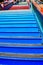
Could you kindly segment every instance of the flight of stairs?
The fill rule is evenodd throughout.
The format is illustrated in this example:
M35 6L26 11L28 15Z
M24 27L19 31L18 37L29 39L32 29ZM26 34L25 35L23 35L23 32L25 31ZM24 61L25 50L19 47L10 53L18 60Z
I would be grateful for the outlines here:
M42 60L43 58L42 59L43 55L43 46L41 45L42 41L41 32L39 27L37 23L37 20L34 14L31 10L19 10L15 11L9 11L1 12L0 15L0 64L6 65L4 64L9 65L15 65L13 64L18 65L26 65L27 64L28 65L32 63L32 65L35 65L36 63L36 62L28 61L30 60L34 60L35 61L35 60L39 62L38 60ZM39 64L40 65L41 61Z

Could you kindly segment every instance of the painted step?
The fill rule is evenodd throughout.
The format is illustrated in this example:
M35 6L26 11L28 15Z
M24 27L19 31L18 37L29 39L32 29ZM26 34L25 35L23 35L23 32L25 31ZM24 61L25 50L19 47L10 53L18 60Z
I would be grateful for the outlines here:
M28 20L26 19L31 20L35 20L35 18L33 17L27 17L29 18L25 17L20 18L22 17L14 17L16 18L10 17L5 17L7 18L3 17L3 18L0 17L0 19L4 19L6 20L6 19L10 20L11 19L16 20L14 19L20 20L18 19Z
M21 60L19 59L15 60L17 59L10 60L12 59L7 59L3 58L5 59L1 58L3 59L0 58L0 64L3 65L12 65L10 64L15 65L32 65L30 64L34 65L38 64L36 65L40 64L38 65L43 65L43 60Z
M23 47L27 48L25 47L30 48L43 48L43 45L40 43L35 43L37 44L33 43L33 44L30 43L26 44L28 43L23 44L25 43L21 44L23 43L17 43L19 44L15 43L1 43L0 41L0 47L18 47L25 48Z
M40 37L40 32L0 32L0 36L10 36L8 37L12 36L10 37L15 36L31 36L36 37Z
M3 13L4 12L0 13L1 16L5 15L3 14L8 15L18 15L16 16L20 15L24 15L22 16L26 15L30 15L34 16L34 13L32 12L25 12L21 13L23 12L19 13L21 12L14 13L16 12L12 13L8 12L7 14L7 12ZM4 15L1 15L2 14Z
M25 15L23 16L24 15L20 16L22 15L18 16L14 15L16 16L12 15L13 16L0 16L0 18L23 18L21 17L26 18L31 18L29 17L34 18L34 16L28 16Z
M21 11L20 13L20 10L15 12L11 12L7 11L9 12L5 11L4 13L4 11L0 13L0 15L4 15L5 13L5 15L9 14L7 15L12 14L10 15L15 14L15 15L18 14L16 15L20 14L23 15L21 14L28 15L26 14L31 15L32 14L33 16L33 12L29 11L30 10L26 11Z
M9 18L0 18L0 22L2 20L9 20L7 21L13 20L11 21L15 20L13 21L18 20L22 20L20 19L24 20L28 21L26 20L31 21L36 20L34 18L30 19L32 18L26 19L22 18L24 19L21 18L19 19Z
M9 24L3 24L3 22L1 26L0 24L0 27L38 27L37 24L24 24L26 23L22 24L24 23L20 24L21 23L17 24L19 23L13 24L15 23L11 24L7 23Z
M23 24L21 23L26 24L36 24L36 21L34 20L7 20L9 19L5 20L1 19L3 20L0 20L0 24L13 24L17 23L21 24L19 23Z
M29 60L31 59L32 60L42 60L43 58L43 54L28 54L16 53L7 53L1 52L0 55L1 60L3 58L4 59L17 60L17 59L20 60L27 60L25 59Z
M22 28L17 27L13 28L15 27L9 27L11 28L7 27L9 28L2 27L4 28L0 28L0 32L38 32L38 28L37 27L33 28L35 27L31 28L32 27L27 28L23 27L25 28L22 27Z
M21 10L17 10L13 11L12 12L10 11L1 11L0 15L1 13L4 14L29 14L27 13L32 14L33 14L33 12L28 10L29 11L24 10L26 11L23 10L19 11Z
M13 17L0 17L0 19L31 19L32 20L36 18L29 16L31 17L23 17L25 16L19 17L15 17L11 16Z
M7 14L3 13L0 13L0 16L34 16L34 14L29 12L30 13L25 13L27 12L23 13L5 13ZM4 15L1 15L2 14Z
M15 38L13 39L17 38L20 39L18 38L23 39L21 38L26 39L33 39L36 38L34 39L43 38L39 36L40 37L36 36L38 37L30 36L0 36L0 38Z
M28 43L27 44L29 43L34 44L32 43L36 44L37 43L38 44L42 42L42 38L0 38L0 43L18 43L16 44L20 43L24 44Z
M21 16L27 17L31 16L34 17L34 15L29 13L30 14L17 14L19 13L15 14L14 13L12 14L5 14L1 15L0 13L0 17L6 17L4 16L9 17L14 17L18 16L19 17L23 17Z
M29 47L27 48L27 47L24 47L24 48L23 47L0 47L0 56L1 56L1 53L9 53L10 54L10 53L13 54L14 53L14 54L18 54L18 55L21 54L22 55L22 54L27 54L27 56L28 56L30 53L31 55L33 54L34 55L34 54L39 54L39 55L42 54L42 56L43 56L43 48L30 48ZM26 57L29 58L29 57ZM9 55L10 56L10 55ZM16 57L16 56L15 57ZM34 58L34 57L33 57ZM42 58L43 58L43 57Z

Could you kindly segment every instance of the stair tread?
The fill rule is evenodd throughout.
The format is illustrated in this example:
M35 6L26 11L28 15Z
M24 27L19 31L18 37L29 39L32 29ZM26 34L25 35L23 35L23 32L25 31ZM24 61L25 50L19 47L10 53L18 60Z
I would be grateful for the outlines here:
M38 32L38 28L0 28L0 32Z
M21 47L25 48L23 47L27 48L25 47L30 48L43 48L43 46L40 42L39 44L37 43L38 44L32 43L34 44L28 43L29 44L25 43L27 44L22 43L24 44L20 43L16 44L18 43L1 43L0 41L0 47Z
M18 54L14 53L8 53L0 52L0 56L2 56L13 57L25 58L43 58L43 54L26 54L16 53Z
M0 26L1 27L38 27L37 24L16 24L18 23L14 24L15 23L11 24L3 24L3 22Z
M25 21L21 20L16 21L18 20L2 20L4 21L0 20L0 24L36 24L36 21L34 19L32 23L32 20L25 20L27 21L23 20ZM10 22L9 23L9 21L10 21Z
M40 36L40 32L26 32L28 33L24 32L0 32L0 36L31 36L35 37Z
M21 38L26 39L41 39L43 37L37 36L38 37L32 36L0 36L0 38L19 38L23 39Z
M42 41L42 39L41 38L35 39L27 39L21 38L23 39L19 38L0 38L0 42L5 43L9 43L7 42L12 43L18 43L16 44L20 43L24 44L22 43L27 44L25 43L29 44L28 43L34 44L33 43L37 44L35 43L41 43Z
M25 48L21 47L0 47L0 52L7 53L5 52L10 53L14 53L19 54L17 53L24 54L43 54L43 48L31 48L23 47Z

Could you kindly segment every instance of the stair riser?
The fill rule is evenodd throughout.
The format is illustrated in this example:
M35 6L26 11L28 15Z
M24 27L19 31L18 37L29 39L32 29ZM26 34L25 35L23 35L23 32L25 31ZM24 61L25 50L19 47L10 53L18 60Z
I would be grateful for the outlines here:
M18 43L16 44L20 43L27 44L25 43L30 44L28 43L34 44L32 43L36 44L37 42L37 44L42 42L42 39L38 38L40 39L35 38L37 39L27 39L21 38L23 39L17 38L0 38L0 42L5 43Z
M8 20L0 20L0 24L36 24L36 21L35 20L31 21L33 20L10 20L6 19Z
M30 64L34 65L38 64L36 65L40 64L38 65L43 65L43 61L35 60L12 60L8 59L10 60L6 59L0 59L0 64L3 65L32 65Z
M12 36L10 37L21 36L31 36L36 37L40 36L40 32L36 32L30 33L32 32L28 33L21 33L23 32L19 33L18 32L16 33L10 33L12 32L8 33L4 32L3 34L1 31L0 36L10 36L8 37Z
M37 27L37 24L10 24L12 25L8 24L3 24L3 22L1 26L0 24L0 27Z
M10 48L12 47L0 47L0 52L7 53L5 52L10 53L15 53L20 54L18 53L23 54L43 54L43 48L26 48L28 47L22 48L14 47Z
M16 28L12 27L14 28L0 28L0 32L39 32L37 27L35 28L18 28L14 27Z

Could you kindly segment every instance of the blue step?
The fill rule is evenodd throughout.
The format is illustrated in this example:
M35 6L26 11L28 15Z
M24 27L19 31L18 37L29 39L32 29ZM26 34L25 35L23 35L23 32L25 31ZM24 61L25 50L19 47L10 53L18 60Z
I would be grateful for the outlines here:
M0 22L0 24L9 24L20 23L18 24L22 23L26 23L27 25L27 23L32 24L36 24L36 21L34 20L21 20L23 19L19 20L7 20L9 19L5 20L1 19Z
M37 27L33 28L35 27L31 28L32 27L27 28L23 27L25 28L21 27L23 28L15 27L16 28L12 27L8 28L10 27L6 28L2 27L4 28L0 28L0 32L38 32L38 28Z
M0 15L18 15L19 14L19 15L33 15L33 13L28 11L28 12L5 12L6 13L2 12L0 13ZM2 13L2 14L1 14Z
M22 24L24 23L20 24L15 23L14 25L14 23L12 24L7 23L9 24L3 24L3 22L1 26L0 24L0 27L37 27L37 24L24 24L26 23Z
M0 14L0 17L17 17L15 16L20 17L24 17L22 16L27 17L29 16L32 17L30 16L34 17L34 15L32 14L16 14L12 13L14 14L2 14L4 15Z
M0 16L0 18L23 18L21 17L26 18L35 17L31 15L27 16L23 15L23 16L18 15L20 16L16 16L12 15L14 16L10 15L11 16Z
M28 36L39 37L40 36L40 32L0 32L0 36L12 36L10 37L17 36Z
M23 47L25 48L21 47L17 48L19 47L0 47L0 52L7 53L11 53L24 54L43 54L43 48L32 48L26 47L27 48Z
M39 44L43 41L42 40L41 38L0 38L0 44L1 42L4 43L16 43L19 44L17 43L27 44L25 43L30 44L28 43L35 44Z
M31 11L27 10L28 11L24 10L20 11L22 10L17 10L13 11L6 11L0 12L4 14L5 12L5 14L14 13L14 14L19 13L19 14L24 13L24 14L31 13L33 14L34 13L30 10Z
M33 12L28 10L29 11L22 11L18 10L17 12L16 10L14 11L10 12L12 11L4 11L0 13L7 14L11 14L12 13L17 14L15 13L19 14L24 13L25 14L30 13L31 14L32 13L33 15Z
M4 20L9 19L9 20L11 19L15 20L14 19L20 20L18 19L24 19L25 18L25 20L35 20L35 18L34 17L2 17L4 18L0 17L0 19L6 19Z
M11 19L9 19L5 18L7 19L2 18L1 20L0 18L0 21L35 21L35 19L34 18L30 19L32 18L28 19L13 19L15 18Z
M5 59L0 59L0 64L3 65L32 65L30 64L35 65L43 65L43 60L17 60Z
M6 43L2 42L2 44L0 41L0 47L6 47L11 48L9 47L13 48L11 47L16 48L14 47L23 48L25 49L26 48L36 49L34 48L38 49L36 48L40 49L38 48L43 48L43 45L40 43L33 44L35 43L32 44L30 43L23 44L25 43L21 44L23 43Z
M28 12L30 11L26 12L1 12L0 15L4 16L2 15L6 14L4 15L10 15L8 14L12 15L13 15L13 14L18 16L18 13L20 15L24 15L22 16L27 15L32 15L33 17L34 13L32 12Z

